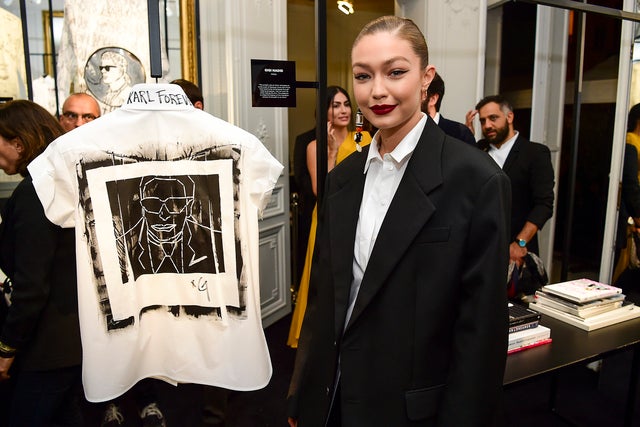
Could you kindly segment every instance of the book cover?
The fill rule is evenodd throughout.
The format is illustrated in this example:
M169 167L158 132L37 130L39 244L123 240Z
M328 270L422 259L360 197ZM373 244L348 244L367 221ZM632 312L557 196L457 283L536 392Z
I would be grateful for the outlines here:
M582 303L578 303L570 300L561 296L550 293L542 290L537 290L535 296L542 296L548 298L546 299L551 299L560 303L568 307L575 308L576 310L581 309L589 308L609 303L615 301L623 301L626 297L624 294L620 293L607 297L598 299L591 301Z
M529 304L531 308L543 314L557 319L586 331L590 331L598 329L625 321L640 317L640 307L636 306L632 302L625 301L625 303L620 307L607 312L584 319L556 309L535 303Z
M509 328L525 324L531 324L540 320L540 314L535 311L531 310L524 306L518 304L508 303L509 324Z
M535 302L539 304L547 306L584 318L603 313L622 306L625 297L624 294L618 294L615 296L608 298L596 300L590 303L580 304L576 304L562 298L558 297L539 291L537 291L535 295Z
M574 280L542 286L542 291L560 296L574 302L580 303L584 303L608 297L622 293L622 289L620 288L587 279L578 279Z
M531 329L536 328L539 324L539 320L536 320L531 322L517 325L508 327L508 333L512 333L527 329Z
M528 329L509 334L508 339L508 350L531 344L537 341L545 339L550 338L551 332L549 328L541 325L538 325L536 328Z
M540 346L546 344L550 343L552 342L552 338L546 338L548 339L543 339L532 343L530 344L515 348L512 349L507 351L507 354L511 354L524 350Z

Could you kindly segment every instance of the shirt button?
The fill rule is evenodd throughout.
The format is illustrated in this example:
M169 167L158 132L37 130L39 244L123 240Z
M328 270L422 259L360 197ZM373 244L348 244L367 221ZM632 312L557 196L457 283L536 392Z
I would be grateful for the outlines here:
M327 396L328 394L329 396L330 390L330 388L328 387L327 386L325 391Z

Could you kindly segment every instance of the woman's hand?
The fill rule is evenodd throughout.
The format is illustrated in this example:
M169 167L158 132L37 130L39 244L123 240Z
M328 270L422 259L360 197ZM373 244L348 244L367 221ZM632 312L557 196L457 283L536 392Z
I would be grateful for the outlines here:
M293 418L289 417L288 419L288 423L290 427L297 427L297 420Z
M333 152L337 152L338 149L342 142L343 141L337 141L337 139L335 135L335 130L331 121L327 121L327 135L328 149L331 154L332 150Z
M6 358L2 357L0 357L0 381L8 380L10 378L9 371L10 368L15 358L15 357Z

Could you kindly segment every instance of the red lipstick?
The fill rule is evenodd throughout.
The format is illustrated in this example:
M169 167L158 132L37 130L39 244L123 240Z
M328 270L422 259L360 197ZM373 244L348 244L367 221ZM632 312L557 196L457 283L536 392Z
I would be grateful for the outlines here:
M384 115L389 113L395 109L397 105L376 105L369 108L377 115Z

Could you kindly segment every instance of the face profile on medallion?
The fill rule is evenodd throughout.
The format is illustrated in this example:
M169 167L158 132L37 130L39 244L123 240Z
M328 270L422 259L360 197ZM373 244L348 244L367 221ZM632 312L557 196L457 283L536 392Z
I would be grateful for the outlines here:
M123 105L132 86L147 81L141 61L134 55L125 49L116 47L106 47L97 50L90 56L85 66L84 77L89 91L102 105L104 113L109 112Z

